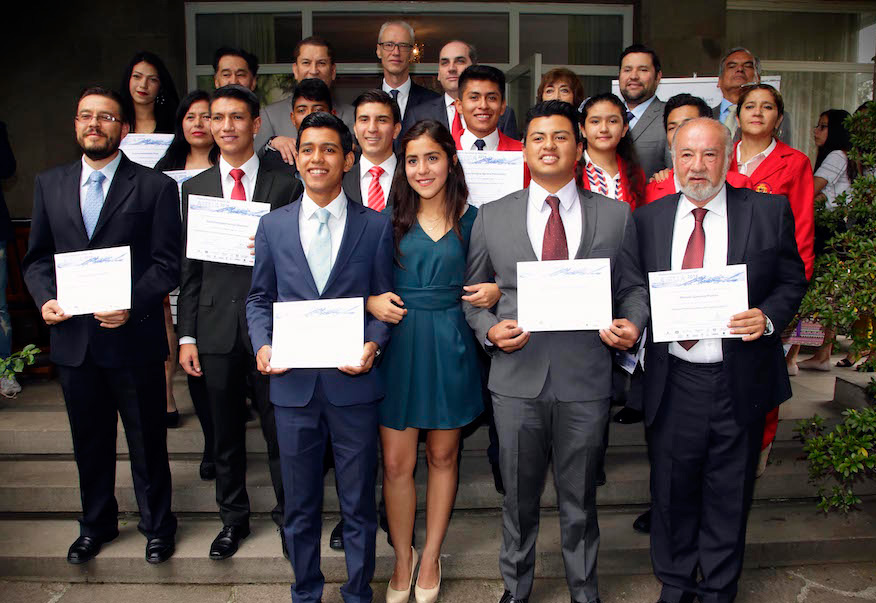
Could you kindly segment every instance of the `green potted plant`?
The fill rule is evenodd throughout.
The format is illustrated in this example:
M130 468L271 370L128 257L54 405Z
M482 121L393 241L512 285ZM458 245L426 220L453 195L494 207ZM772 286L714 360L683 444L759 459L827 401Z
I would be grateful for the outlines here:
M12 353L9 357L0 359L0 378L5 379L15 379L16 374L23 372L25 366L33 365L37 354L42 351L33 344L28 344L22 350Z

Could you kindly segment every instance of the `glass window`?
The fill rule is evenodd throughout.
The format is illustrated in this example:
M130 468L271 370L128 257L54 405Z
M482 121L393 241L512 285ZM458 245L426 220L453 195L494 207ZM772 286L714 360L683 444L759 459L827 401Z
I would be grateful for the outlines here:
M575 65L615 65L623 48L623 17L619 15L563 15L521 14L519 19L520 27L520 59L538 52L542 53L544 64Z
M263 13L241 14L223 13L219 14L196 14L196 43L197 65L212 65L214 51L223 46L242 48L256 55L261 64L291 62L292 50L301 37L301 14L273 14Z
M261 104L264 105L272 103L283 98L291 96L295 85L294 78L289 74L260 74L256 77L257 81L255 93L259 98ZM197 79L197 85L199 89L204 90L208 92L214 90L214 79L213 75L200 75Z
M470 13L456 14L424 14L399 16L391 14L355 14L313 13L313 33L329 40L335 48L336 62L349 63L377 62L376 53L377 36L382 24L388 20L401 18L410 24L416 32L416 43L424 45L421 63L437 63L439 50L450 39L459 39L473 43L477 47L480 63L509 63L509 18L507 14Z

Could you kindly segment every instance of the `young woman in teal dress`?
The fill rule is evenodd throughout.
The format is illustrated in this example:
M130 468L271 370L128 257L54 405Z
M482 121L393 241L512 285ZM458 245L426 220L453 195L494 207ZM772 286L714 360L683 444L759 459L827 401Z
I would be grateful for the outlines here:
M368 311L378 318L396 325L380 366L388 392L380 407L380 428L384 467L383 488L390 532L396 555L395 569L387 590L386 603L407 602L418 556L411 544L416 506L414 475L420 430L427 430L426 443L428 474L426 501L426 538L415 589L417 603L433 603L437 598L440 585L440 553L456 494L458 465L457 460L461 428L476 419L483 410L480 372L475 339L463 316L462 303L491 307L499 298L498 288L491 282L464 288L467 249L477 209L467 204L468 192L451 133L441 124L431 120L419 122L403 137L390 200L396 249L395 290L368 300Z

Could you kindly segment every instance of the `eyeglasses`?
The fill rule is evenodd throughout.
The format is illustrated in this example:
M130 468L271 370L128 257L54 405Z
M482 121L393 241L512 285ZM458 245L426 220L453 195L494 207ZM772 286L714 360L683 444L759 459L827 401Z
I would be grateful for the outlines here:
M109 124L122 121L120 118L107 113L101 113L95 114L88 112L82 112L73 117L75 120L82 123L89 123L96 117L100 123Z
M399 43L389 41L385 42L378 42L378 45L384 50L388 52L393 52L396 47L402 52L410 52L414 48L414 44L404 43Z

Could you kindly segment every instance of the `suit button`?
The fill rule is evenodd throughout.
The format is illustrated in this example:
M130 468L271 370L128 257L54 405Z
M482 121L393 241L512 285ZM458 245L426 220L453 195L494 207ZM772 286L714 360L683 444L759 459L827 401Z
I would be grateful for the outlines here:
M233 298L229 301L231 301L231 303L236 303L237 300Z

